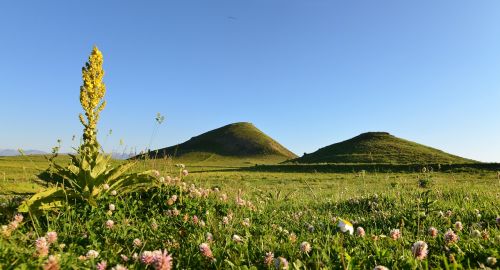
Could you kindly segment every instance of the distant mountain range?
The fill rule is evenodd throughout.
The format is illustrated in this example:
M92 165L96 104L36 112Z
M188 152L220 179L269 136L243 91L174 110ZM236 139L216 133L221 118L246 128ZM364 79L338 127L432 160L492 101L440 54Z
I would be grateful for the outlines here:
M21 155L19 151L14 149L0 149L0 156L16 156ZM37 150L23 150L24 154L29 155L39 155L48 154L48 153L43 151Z
M19 151L14 149L0 149L0 156L17 156L21 155ZM114 159L118 159L122 160L127 159L133 156L134 156L134 154L113 152L111 154L113 158ZM31 150L23 150L24 154L27 155L45 155L50 154L50 153L39 150L35 150L29 149ZM63 154L68 154L66 153L60 153Z

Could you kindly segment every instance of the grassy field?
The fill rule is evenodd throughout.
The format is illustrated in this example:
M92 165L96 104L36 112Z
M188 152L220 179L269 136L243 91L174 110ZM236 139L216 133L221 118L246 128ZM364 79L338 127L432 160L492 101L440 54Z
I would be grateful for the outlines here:
M48 250L60 264L68 267L94 269L104 260L110 268L119 264L132 269L155 269L155 263L147 264L147 251L167 250L168 255L162 255L164 260L171 260L174 269L284 269L286 263L289 269L371 269L379 265L394 269L427 269L431 268L470 269L489 266L495 269L492 258L500 259L500 226L498 218L500 211L500 184L495 171L477 170L462 172L380 173L361 171L345 173L273 172L251 171L256 163L239 160L226 160L222 162L194 162L186 164L189 175L183 176L172 160L138 161L135 170L157 169L162 177L173 176L183 177L179 182L155 186L147 192L121 196L108 196L100 200L97 208L82 207L66 209L56 213L50 213L37 221L25 216L22 225L0 238L0 269L23 268L35 268L50 264L46 256L37 256L36 239L51 231L57 232L59 241ZM10 224L20 197L12 195L43 189L34 175L48 166L42 157L0 158L0 172L5 174L0 185L2 205L0 224ZM338 226L341 217L353 223L354 235L340 231ZM411 249L418 240L426 242L425 257ZM429 227L435 227L438 232L435 237L429 234ZM358 226L364 228L365 236L357 235ZM100 252L94 259L89 250ZM109 220L114 221L112 228L106 225ZM169 203L174 195L180 199ZM110 204L117 208L110 213ZM67 162L67 158L63 157L58 162Z

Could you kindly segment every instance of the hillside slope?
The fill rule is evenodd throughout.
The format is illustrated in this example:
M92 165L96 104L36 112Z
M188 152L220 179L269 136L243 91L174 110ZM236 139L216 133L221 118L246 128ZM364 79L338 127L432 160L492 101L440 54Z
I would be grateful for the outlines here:
M418 163L422 164L435 163L470 163L475 161L449 154L437 149L396 137L386 132L368 132L359 135L348 140L333 144L320 149L313 153L305 155L292 161L300 163L380 163L403 164L411 164Z
M161 158L166 157L195 159L199 161L222 158L241 158L268 159L284 161L285 160L296 158L297 156L250 123L242 122L227 125L202 134L180 144L152 151L148 154L150 158Z

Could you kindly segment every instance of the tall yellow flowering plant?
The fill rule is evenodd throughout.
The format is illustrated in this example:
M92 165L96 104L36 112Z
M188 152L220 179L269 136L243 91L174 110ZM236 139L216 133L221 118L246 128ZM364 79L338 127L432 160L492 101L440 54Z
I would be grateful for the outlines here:
M152 170L138 173L125 173L136 163L130 162L114 167L110 165L111 155L104 155L97 139L97 124L100 113L105 107L106 103L103 99L106 91L106 87L103 81L104 73L103 66L103 56L97 47L94 47L88 61L82 69L83 84L80 88L80 102L85 114L79 114L80 121L84 127L82 144L75 155L70 154L71 160L70 164L65 167L57 164L50 158L50 168L39 176L50 184L47 189L34 195L20 205L19 212L36 212L60 208L64 203L79 202L86 202L93 206L97 206L97 201L99 197L109 192L114 192L122 194L152 187L156 181Z

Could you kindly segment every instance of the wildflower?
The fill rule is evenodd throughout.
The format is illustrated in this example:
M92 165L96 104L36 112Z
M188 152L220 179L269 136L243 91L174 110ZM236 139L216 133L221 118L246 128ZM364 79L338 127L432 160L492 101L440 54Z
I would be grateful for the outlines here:
M154 263L156 255L155 252L149 251L143 251L141 255L141 262L146 265L152 265Z
M428 248L427 244L423 241L418 241L414 243L412 247L412 253L415 258L419 260L422 260L426 258L428 252Z
M354 231L353 226L349 221L343 219L339 219L338 225L337 225L343 233L349 232L352 235Z
M453 213L451 210L448 210L447 212L446 210L445 217L450 217L454 214Z
M153 170L152 172L153 176L157 178L160 177L160 172L156 170Z
M237 243L239 243L243 241L243 239L239 236L235 234L234 236L233 234L232 240Z
M481 235L484 240L488 240L489 239L489 235L487 231L485 229L481 234Z
M102 261L98 263L97 262L96 269L99 270L106 270L107 266L107 261L104 260Z
M221 201L226 202L228 198L227 195L228 194L223 193L220 198Z
M458 240L458 236L450 229L445 233L444 237L444 241L445 239L446 244L452 244L457 242Z
M379 265L377 266L372 270L390 270L386 267L381 265Z
M59 248L62 249L63 249L67 246L63 243L61 244L59 244Z
M247 227L251 226L250 225L250 219L249 218L245 218L242 222L242 226Z
M224 216L222 220L222 223L225 225L229 224L229 218L226 216Z
M14 230L18 228L19 224L15 219L14 221L10 222L8 227L12 230Z
M434 227L430 227L428 230L429 237L430 235L432 238L436 238L438 234L438 230Z
M275 259L274 260L275 268L279 270L285 270L289 269L288 261L283 257L279 257Z
M461 231L463 228L463 226L461 222L460 221L456 221L458 222L455 222L454 226L457 231Z
M23 215L21 214L16 214L14 217L14 221L18 222L16 223L21 223L24 219Z
M486 261L487 265L491 266L492 267L496 265L497 261L498 260L494 257L488 257Z
M183 176L187 176L189 174L188 171L189 170L184 169L183 171L182 169L182 174Z
M138 261L139 260L139 256L138 253L134 253L132 256L132 258L134 261Z
M47 261L44 263L43 268L45 270L58 270L60 269L58 257L54 256L55 255L50 255Z
M114 228L113 227L114 225L114 221L112 220L107 220L105 224L108 229Z
M117 194L117 192L118 191L115 190L111 191L111 195L114 196L118 195Z
M11 231L7 225L2 225L1 227L2 233L5 237L9 237L11 233Z
M48 231L46 235L47 241L50 244L57 242L58 237L57 232L53 231L49 232Z
M46 238L45 237L41 237L37 239L35 244L38 255L39 256L43 257L48 255L49 249L49 243L48 243Z
M208 242L212 242L213 240L213 235L209 232L207 232L206 235L206 239Z
M264 259L264 265L268 266L269 268L273 262L274 258L274 254L271 252L267 252Z
M297 238L296 234L292 232L289 236L289 238L290 242L295 243L297 239Z
M126 270L128 269L124 266L120 264L117 264L116 266L111 269L114 270Z
M103 187L104 190L109 190L110 186L108 184L104 184Z
M207 243L203 243L199 245L199 249L201 254L206 258L212 260L214 259L213 256L212 252L209 245Z
M200 228L201 227L205 227L206 224L205 223L202 219L199 223Z
M471 234L472 237L477 238L481 237L481 232L478 230L476 229L472 231Z
M180 211L178 209L174 208L172 211L172 215L175 216L176 216L180 215Z
M365 236L365 232L364 228L360 227L357 227L356 231L358 236L360 237L364 237Z
M151 224L152 231L153 230L155 230L155 232L158 228L158 224L157 223L153 221Z
M315 229L314 226L309 224L307 230L308 228L308 231L312 233L312 231L313 233Z
M399 240L397 239L401 238L401 233L399 229L394 229L390 231L390 237L394 240Z
M141 247L142 245L142 241L140 239L136 238L133 240L133 245L136 247Z
M166 252L168 251L164 250L164 251L156 254L155 260L153 265L156 270L168 270L172 269L173 265L173 260L171 255Z
M200 219L196 216L198 215L194 215L192 218L192 220L195 225L198 224L199 220Z
M98 257L99 256L99 252L98 252L94 250L89 250L86 255L86 258L89 259L94 259Z
M309 253L311 250L311 245L307 242L303 242L300 244L300 248L301 252L305 253Z
M165 178L163 177L161 177L160 176L159 181L161 184L165 183Z
M114 204L109 204L109 205L108 209L109 207L109 211L115 211L116 208Z
M123 254L120 255L121 259L125 262L128 262L129 260L128 256L127 256Z

